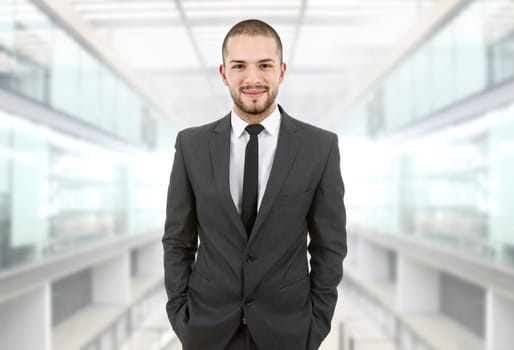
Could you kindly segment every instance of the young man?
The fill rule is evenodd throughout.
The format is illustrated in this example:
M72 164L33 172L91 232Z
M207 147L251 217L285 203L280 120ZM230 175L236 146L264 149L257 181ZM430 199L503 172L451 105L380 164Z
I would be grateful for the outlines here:
M346 254L346 219L343 201L344 188L340 173L337 135L291 118L275 101L287 67L282 60L282 43L274 29L262 21L247 20L237 24L228 32L222 47L223 64L219 68L223 82L228 87L234 103L231 113L216 122L182 131L177 135L175 157L168 190L164 245L165 284L168 295L167 311L169 319L185 350L312 350L317 349L328 333L337 298L337 287L342 277L342 261Z

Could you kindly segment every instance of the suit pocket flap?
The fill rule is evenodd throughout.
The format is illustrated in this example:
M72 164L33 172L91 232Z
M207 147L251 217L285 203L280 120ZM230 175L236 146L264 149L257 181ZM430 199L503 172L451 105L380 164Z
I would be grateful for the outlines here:
M280 290L284 289L300 283L307 279L309 276L308 272L307 274L304 275L300 277L287 282L281 285Z
M298 191L281 193L279 196L279 199L282 200L289 200L297 198L310 193L313 189L314 188L310 187L305 190L301 191L303 190Z

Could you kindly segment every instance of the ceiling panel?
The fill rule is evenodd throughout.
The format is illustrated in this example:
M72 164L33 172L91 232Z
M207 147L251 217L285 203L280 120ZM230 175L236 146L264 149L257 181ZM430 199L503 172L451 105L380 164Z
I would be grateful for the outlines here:
M179 67L188 68L200 67L200 62L191 42L184 27L158 27L156 28L117 29L110 32L109 38L114 49L131 65L137 69L160 69L167 68L171 69Z
M246 18L260 18L271 24L280 33L284 47L284 57L289 67L279 95L279 101L286 105L287 109L302 118L319 125L323 124L334 104L345 96L364 70L376 63L376 59L386 55L435 2L431 0L253 0L246 1L235 0L69 0L79 14L94 27L112 46L119 56L137 71L147 83L185 121L183 126L198 124L212 120L227 111L231 104L230 97L218 74L218 66L221 62L221 44L226 33L233 24Z

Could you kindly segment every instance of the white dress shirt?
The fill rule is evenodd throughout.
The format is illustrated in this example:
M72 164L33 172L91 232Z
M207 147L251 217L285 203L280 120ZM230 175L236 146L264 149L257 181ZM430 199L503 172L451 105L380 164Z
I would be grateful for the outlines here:
M242 119L232 109L231 116L231 124L230 161L230 189L232 198L239 213L241 212L244 170L246 145L251 137L245 129L248 123ZM259 152L258 159L259 163L258 172L258 209L260 207L262 200L270 174L278 141L281 117L278 107L271 114L260 123L265 128L258 136Z

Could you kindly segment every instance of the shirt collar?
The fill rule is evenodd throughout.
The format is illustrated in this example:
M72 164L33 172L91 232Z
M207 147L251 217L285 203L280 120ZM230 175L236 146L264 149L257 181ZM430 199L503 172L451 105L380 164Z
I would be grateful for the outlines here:
M271 135L278 135L281 118L279 109L276 106L271 114L263 120L260 124L264 127L264 131ZM231 120L232 130L234 134L238 138L242 136L248 123L239 117L237 113L232 108L231 116Z

